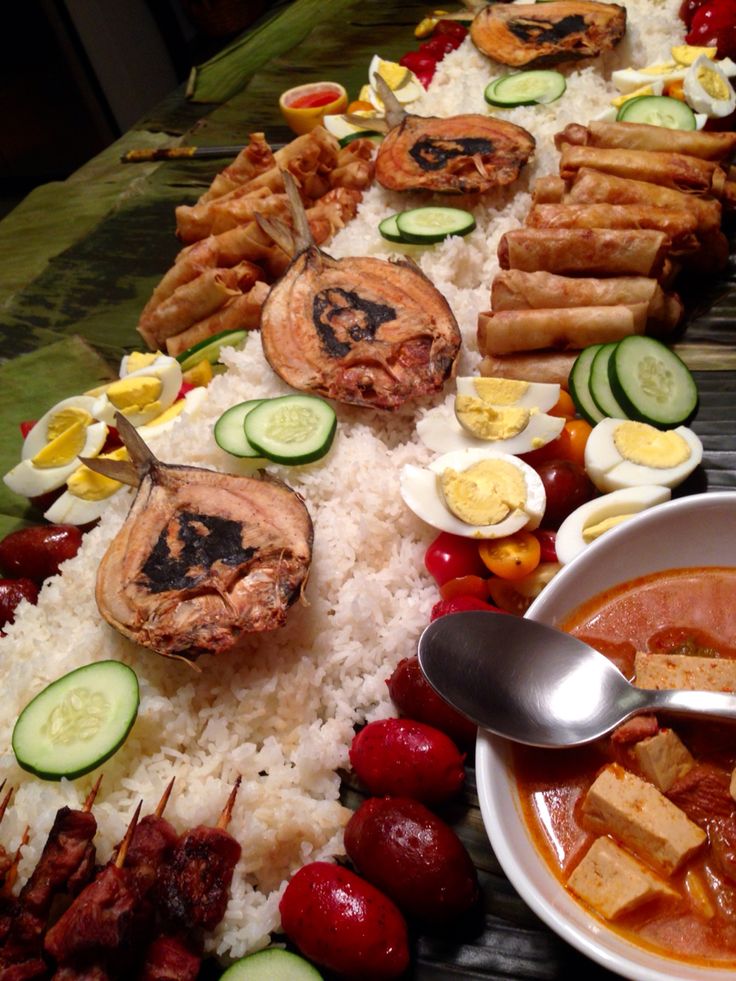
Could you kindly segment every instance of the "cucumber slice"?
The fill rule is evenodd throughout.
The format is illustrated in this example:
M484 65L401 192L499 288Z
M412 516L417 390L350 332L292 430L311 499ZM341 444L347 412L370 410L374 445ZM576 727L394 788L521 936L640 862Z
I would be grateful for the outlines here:
M568 381L568 388L578 413L589 423L594 426L605 418L604 414L598 407L593 400L590 389L590 373L593 360L603 344L595 344L584 348L577 357L572 367Z
M227 346L237 347L243 343L247 337L248 332L244 330L235 330L233 331L225 331L207 338L178 355L177 360L180 364L183 371L189 370L204 360L208 360L213 365L217 363L221 348Z
M617 115L617 121L654 125L681 130L696 130L696 121L694 112L687 104L680 100L667 96L642 96L629 100L622 105Z
M397 227L403 241L416 244L429 244L438 242L451 235L466 235L476 227L474 217L470 212L457 208L428 206L409 210L399 213L396 218Z
M379 231L382 236L389 241L394 242L404 242L404 238L398 228L397 222L398 214L393 214L379 223Z
M335 412L329 404L320 398L304 395L290 395L266 400L245 416L244 426L245 436L252 446L264 456L275 462L294 465L307 463L319 459L327 453L334 438L337 422Z
M621 402L630 418L662 428L674 428L688 421L695 413L698 403L698 392L694 378L685 364L672 350L653 338L639 335L632 335L619 342L608 364L609 380L616 398Z
M217 443L222 449L234 456L244 458L258 458L262 455L251 445L245 435L244 422L247 415L265 400L255 399L240 403L227 410L219 417L214 426L214 436Z
M383 139L383 134L373 130L363 130L348 134L338 140L340 148L343 148L355 140L365 138L370 139L375 143L380 143Z
M74 779L96 768L116 752L125 740L136 719L139 703L139 688L137 678L133 670L121 662L109 660L86 665L65 675L42 690L22 711L13 730L12 745L18 764L24 769L46 780Z
M493 81L485 88L484 99L491 105L508 108L518 106L552 103L561 97L566 89L566 81L562 74L554 70L531 70L509 74Z
M270 948L247 956L235 962L221 976L221 981L321 981L322 975L311 965L298 955L279 948Z
M591 364L589 383L590 392L594 403L604 415L612 418L623 419L628 418L628 414L616 399L610 384L608 370L609 361L614 352L618 342L601 345L600 349L596 352Z

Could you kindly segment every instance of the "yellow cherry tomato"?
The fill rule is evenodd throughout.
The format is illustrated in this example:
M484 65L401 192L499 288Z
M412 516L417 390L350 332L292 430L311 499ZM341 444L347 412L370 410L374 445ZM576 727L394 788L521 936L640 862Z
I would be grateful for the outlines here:
M347 112L352 113L363 111L374 113L376 112L375 107L368 101L358 99L351 102L347 108Z
M527 576L538 566L541 556L541 546L538 538L528 531L522 530L512 535L497 539L484 541L479 544L479 553L482 560L492 574L506 580L518 580Z

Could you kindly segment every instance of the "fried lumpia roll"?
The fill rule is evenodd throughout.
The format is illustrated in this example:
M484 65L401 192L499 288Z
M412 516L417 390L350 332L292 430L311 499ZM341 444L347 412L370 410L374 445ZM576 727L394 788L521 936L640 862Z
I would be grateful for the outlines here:
M217 174L207 192L200 197L200 201L204 202L220 196L244 184L273 167L275 163L274 155L266 141L263 133L254 133L249 135L249 144L240 152L232 163Z
M252 213L258 205L271 197L273 193L268 187L252 190L246 185L226 194L203 203L198 203L192 206L180 205L175 210L177 238L188 244L198 241L209 235L248 220L252 220ZM225 226L222 215L239 217Z
M677 208L690 211L696 215L699 233L720 228L722 213L721 203L713 199L700 197L640 180L626 179L584 167L580 169L569 191L565 197L565 202L625 204L646 204L668 208Z
M498 356L488 354L479 364L479 373L485 377L498 377L516 379L533 382L542 382L555 383L567 390L569 375L578 352L536 351Z
M224 331L257 329L260 323L260 312L269 291L269 286L260 280L249 291L232 299L219 310L208 317L192 325L181 333L166 339L167 354L175 357L197 343Z
M566 144L561 148L560 175L564 180L573 180L580 169L586 167L624 178L641 180L692 194L722 196L726 183L726 174L719 164L683 154L640 150L607 149Z
M664 233L652 230L606 229L548 229L522 228L505 233L501 239L498 250L499 263L502 269L519 269L529 272L544 271L567 275L607 276L636 275L657 278L661 272L669 241Z
M648 308L647 331L660 336L669 333L680 323L684 307L677 294L666 294L656 279L639 276L626 276L606 278L584 278L566 277L544 272L526 272L514 269L502 271L495 277L491 290L492 311L528 309L547 309L577 307L624 305L646 303Z
M531 190L533 205L540 204L553 204L563 202L567 187L566 182L559 177L552 175L546 175L538 178L534 183Z
M343 187L360 190L366 189L373 181L375 168L373 163L375 145L371 139L360 138L352 141L344 147L340 149L335 167L328 176L331 188Z
M141 317L138 330L152 350L160 349L166 339L185 330L191 325L207 318L233 298L249 291L255 282L263 278L262 269L246 260L231 268L220 269L216 268L206 270L192 280L181 285L166 299Z
M477 335L479 352L483 355L501 355L542 349L565 350L578 350L592 344L617 341L628 335L644 333L648 308L646 302L641 304L593 307L519 310L479 313Z
M534 205L527 215L526 226L536 228L598 228L621 229L652 229L663 232L670 241L669 251L675 255L693 252L701 246L697 236L697 217L692 211L641 204L628 205L563 203Z
M686 130L669 129L662 126L623 122L592 121L586 126L571 123L555 136L555 144L559 150L566 143L577 145L612 149L641 150L683 154L710 161L723 162L729 161L736 152L736 132L707 132L699 130Z

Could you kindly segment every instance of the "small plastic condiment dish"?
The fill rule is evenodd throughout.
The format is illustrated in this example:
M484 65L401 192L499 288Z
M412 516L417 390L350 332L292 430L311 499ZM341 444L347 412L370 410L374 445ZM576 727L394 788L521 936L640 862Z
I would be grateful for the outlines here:
M305 84L287 90L279 97L279 105L283 118L292 131L299 135L306 134L319 125L325 115L345 112L347 105L347 93L344 87L337 83L325 81ZM301 100L326 91L332 92L335 96L325 104L309 107L300 107L293 105Z
M555 932L574 947L609 970L633 981L715 981L732 975L727 968L710 967L666 957L632 943L589 912L569 894L534 846L525 824L511 763L510 743L481 730L477 742L476 773L481 812L492 847L510 882L533 911ZM736 492L726 491L690 496L665 503L645 511L604 535L563 568L530 607L527 617L555 627L583 603L606 589L643 575L676 568L736 565Z

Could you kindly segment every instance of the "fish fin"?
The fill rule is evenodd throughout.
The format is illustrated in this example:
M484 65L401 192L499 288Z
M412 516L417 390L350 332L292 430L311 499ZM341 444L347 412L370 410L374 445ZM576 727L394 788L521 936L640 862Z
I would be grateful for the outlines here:
M132 424L121 412L115 412L115 426L128 452L132 462L139 476L139 480L154 467L158 462L156 458L148 446Z
M137 488L140 483L140 476L135 466L129 461L121 461L108 459L79 457L80 462L89 469L111 479Z
M385 108L386 123L391 129L400 124L408 115L385 80L376 72L373 76L373 84Z
M294 232L287 224L277 217L268 218L256 212L254 215L255 220L261 230L273 240L288 256L293 257L297 252Z
M344 113L343 118L352 125L359 126L366 130L384 133L388 133L390 127L386 118L377 116L365 117L350 113Z
M303 251L313 245L314 241L305 210L295 179L289 171L283 171L283 178L295 231L295 254Z

